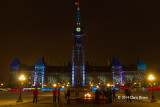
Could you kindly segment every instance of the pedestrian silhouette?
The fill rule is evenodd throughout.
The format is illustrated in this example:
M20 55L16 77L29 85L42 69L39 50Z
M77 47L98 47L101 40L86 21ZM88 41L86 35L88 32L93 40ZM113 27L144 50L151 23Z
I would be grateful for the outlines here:
M100 103L100 97L101 93L99 89L98 88L95 92L95 102L98 106Z
M109 103L112 103L112 91L110 87L108 96L109 100Z
M131 94L131 90L130 89L126 89L125 92L126 98L128 103L128 99L130 102L131 104L131 97L130 99Z
M115 92L116 93L115 89L114 88L112 92L113 96L113 100L117 99L116 98Z
M58 90L58 102L61 102L60 95L60 87Z
M56 88L53 90L53 102L56 102L56 99L58 91Z
M76 97L80 96L79 95L79 91L77 89L76 93Z
M68 89L67 92L67 104L70 104L70 89Z
M67 99L67 87L64 92L65 96L66 101Z
M37 87L36 88L33 92L34 96L33 101L34 104L35 99L37 104L38 92L39 94Z

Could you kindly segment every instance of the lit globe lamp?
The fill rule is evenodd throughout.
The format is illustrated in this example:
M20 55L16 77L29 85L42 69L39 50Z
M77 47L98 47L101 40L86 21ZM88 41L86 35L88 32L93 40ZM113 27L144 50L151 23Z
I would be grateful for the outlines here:
M154 103L152 102L157 102L157 100L155 98L153 90L153 82L155 78L153 75L149 75L148 80L152 81L151 82L152 88L152 97L151 102Z
M19 78L20 81L22 81L22 85L23 85L23 81L27 80L26 79L24 75L21 75ZM17 101L17 103L22 102L23 102L21 95L22 90L20 90L20 95Z

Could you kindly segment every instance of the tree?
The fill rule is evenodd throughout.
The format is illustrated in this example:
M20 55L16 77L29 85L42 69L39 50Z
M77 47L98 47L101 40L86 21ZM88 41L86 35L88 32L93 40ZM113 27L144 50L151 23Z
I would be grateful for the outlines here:
M133 75L129 74L126 74L125 76L125 80L126 84L124 84L128 87L132 86L132 83L131 83L133 79Z
M65 74L59 76L61 84L62 83L68 83L70 81L70 77L67 75L63 75Z
M52 83L56 83L56 81L57 81L55 77L51 76L48 76L49 83L51 84Z
M120 81L120 77L119 76L115 76L114 78L115 82L119 83Z
M139 73L135 75L134 76L139 85L140 88L142 84L145 85L143 84L144 82L145 76L143 75L144 76L140 75L140 73Z
M92 83L93 79L93 77L89 75L86 75L86 80L88 83Z
M101 75L97 77L99 79L100 83L105 84L107 79L105 76Z
M129 74L126 74L125 77L126 78L126 82L132 82L133 78L133 75Z
M135 79L139 82L144 80L144 76L142 76L138 73L139 74L134 75Z

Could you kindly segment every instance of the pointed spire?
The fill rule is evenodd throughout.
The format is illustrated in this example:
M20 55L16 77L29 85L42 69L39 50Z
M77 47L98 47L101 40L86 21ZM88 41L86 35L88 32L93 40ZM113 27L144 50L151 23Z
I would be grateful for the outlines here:
M74 4L78 6L77 9L76 24L76 25L80 26L81 20L80 21L81 17L80 19L80 13L79 2L77 2Z
M80 11L79 2L76 2L75 4L77 7L77 11L75 23L74 30L72 35L80 37L83 35L85 35L84 32L83 27L81 23Z
M119 58L113 58L113 65L120 65L120 63L118 59Z
M79 5L78 6L77 10L80 10Z
M45 65L44 61L44 57L40 58L39 58L36 64L37 65Z

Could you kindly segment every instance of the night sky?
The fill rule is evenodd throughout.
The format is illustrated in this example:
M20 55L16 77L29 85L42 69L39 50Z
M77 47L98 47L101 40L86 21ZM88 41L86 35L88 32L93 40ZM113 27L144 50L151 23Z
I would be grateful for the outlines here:
M119 58L121 64L136 64L137 58L142 57L145 64L147 64L147 71L152 71L159 72L160 58L160 41L159 43L160 35L160 8L158 0L91 0L80 0L80 7L82 22L85 28L85 48L86 60L93 63L97 62L99 66L100 65L107 65L107 59L111 59L115 57ZM74 4L75 0L0 0L0 50L1 48L0 57L0 79L7 80L9 72L9 66L12 62L14 58L19 58L22 64L33 65L37 62L38 58L44 57L46 62L50 65L59 65L60 63L67 62L71 60L72 54L72 31L75 23L76 7Z

